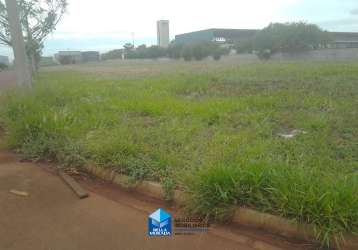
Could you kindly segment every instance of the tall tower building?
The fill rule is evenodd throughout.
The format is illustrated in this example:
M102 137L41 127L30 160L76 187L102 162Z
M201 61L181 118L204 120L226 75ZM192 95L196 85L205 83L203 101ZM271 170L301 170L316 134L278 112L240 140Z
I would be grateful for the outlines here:
M160 20L158 21L157 22L157 45L164 48L167 48L169 45L170 40L169 35L169 20Z

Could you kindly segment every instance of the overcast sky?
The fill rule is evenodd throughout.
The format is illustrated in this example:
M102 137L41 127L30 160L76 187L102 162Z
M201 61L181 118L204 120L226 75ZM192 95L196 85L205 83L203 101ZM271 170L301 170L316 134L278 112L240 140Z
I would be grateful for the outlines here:
M44 51L44 55L50 55L59 50L86 49L105 51L121 47L124 43L132 41L132 32L134 35L136 44L154 44L156 40L156 21L160 19L170 19L170 25L171 39L177 34L209 28L262 28L272 22L305 21L315 23L328 31L347 31L358 32L358 0L222 0L218 1L202 0L141 0L131 1L109 0L68 0L68 10L62 21L55 32L48 38ZM0 49L1 54L10 54L9 50Z

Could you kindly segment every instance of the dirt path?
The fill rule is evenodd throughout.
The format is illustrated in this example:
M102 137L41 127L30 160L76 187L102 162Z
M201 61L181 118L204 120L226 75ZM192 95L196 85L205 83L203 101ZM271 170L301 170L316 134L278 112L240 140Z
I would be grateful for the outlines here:
M147 238L147 218L148 214L165 205L159 201L151 200L91 179L82 179L81 184L90 191L90 198L82 200L77 199L73 192L64 184L60 178L41 166L31 163L20 163L13 155L0 150L0 250L8 250L83 250L111 250L172 249L189 250L193 249L247 250L260 249L264 250L295 249L309 249L304 245L293 244L263 233L237 228L213 228L207 233L203 233L192 236L174 236L167 238ZM12 189L29 192L29 197L17 196L8 192Z

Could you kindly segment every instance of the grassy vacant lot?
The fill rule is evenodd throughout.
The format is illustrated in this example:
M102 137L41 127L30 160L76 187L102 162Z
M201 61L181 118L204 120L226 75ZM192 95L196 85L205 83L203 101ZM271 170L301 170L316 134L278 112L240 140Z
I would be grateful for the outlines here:
M238 205L250 207L315 225L317 229L317 237L326 245L340 237L341 233L349 232L358 233L358 64L306 63L276 63L216 66L212 64L201 66L197 63L188 64L162 63L164 71L158 66L146 66L157 69L148 76L136 73L137 68L143 74L143 65L132 65L126 76L121 78L110 70L100 76L88 66L86 70L45 72L40 75L33 91L18 90L1 94L1 124L7 131L8 145L17 150L30 159L51 159L67 165L95 164L99 167L112 168L137 180L150 179L162 182L167 189L168 199L174 187L186 190L190 196L188 207L190 211L222 220L229 218L233 206ZM294 138L286 139L278 135L288 133L295 129L301 131ZM125 66L117 65L119 71Z

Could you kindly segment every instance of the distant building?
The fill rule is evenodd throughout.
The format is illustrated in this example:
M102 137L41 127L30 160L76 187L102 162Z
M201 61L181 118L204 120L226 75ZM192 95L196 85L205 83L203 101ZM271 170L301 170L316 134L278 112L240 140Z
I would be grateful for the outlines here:
M9 57L8 56L4 56L0 55L0 63L2 64L9 65L10 64L9 59Z
M358 33L356 32L331 32L334 38L334 42L333 47L336 48L358 48Z
M243 42L252 39L259 30L249 29L209 29L205 30L198 31L177 35L175 37L175 42L183 44L187 44L204 41L212 41L220 43L227 43L231 44Z
M61 51L56 54L55 55L55 60L62 64L76 64L86 62L92 62L99 61L100 59L100 53L97 51L87 51L83 52L79 51Z
M82 62L95 62L100 60L100 53L97 51L86 51L81 53L82 57Z
M56 61L57 61L62 64L76 64L82 62L82 55L80 51L59 51L55 56Z
M169 35L169 20L161 20L157 21L157 42L158 46L165 48L167 48L169 45L170 40Z
M260 30L250 29L208 29L206 30L196 31L175 36L175 43L187 44L204 41L213 41L219 43L231 44L235 44L247 41L253 39ZM333 41L330 45L329 48L358 48L358 33L352 32L329 32L332 36Z

